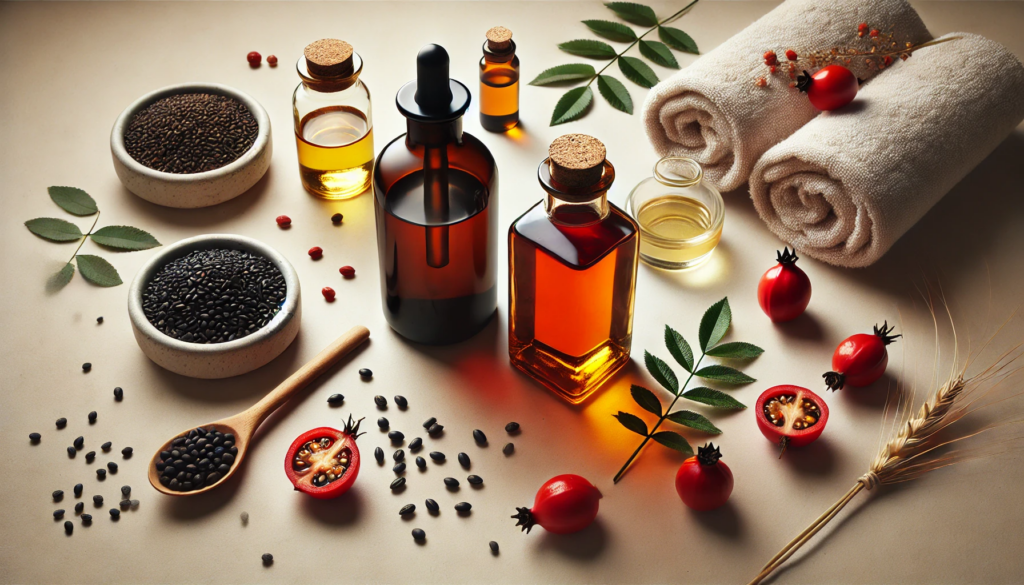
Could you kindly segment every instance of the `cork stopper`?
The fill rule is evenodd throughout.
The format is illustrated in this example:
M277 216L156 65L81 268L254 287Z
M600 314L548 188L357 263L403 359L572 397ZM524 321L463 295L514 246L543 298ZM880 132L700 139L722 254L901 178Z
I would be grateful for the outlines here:
M353 47L347 42L336 39L321 39L307 45L304 52L308 70L313 75L319 77L336 77L348 75L353 71Z
M591 186L600 181L603 173L606 154L606 149L602 142L595 138L584 134L568 134L556 138L549 147L550 170L553 181L568 187L575 188L581 188Z
M486 34L487 44L488 49L495 52L502 52L507 50L511 47L512 31L502 26L497 26L488 30Z

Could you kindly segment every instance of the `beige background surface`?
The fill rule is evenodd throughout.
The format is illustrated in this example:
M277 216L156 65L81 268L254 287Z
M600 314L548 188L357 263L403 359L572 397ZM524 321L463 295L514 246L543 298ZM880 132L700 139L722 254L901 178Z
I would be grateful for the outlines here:
M680 457L652 446L618 486L610 478L638 442L609 416L621 408L636 409L627 396L632 381L655 387L636 361L582 407L569 407L507 366L505 299L493 324L470 342L440 349L412 346L389 330L381 314L371 197L335 204L315 200L300 189L291 130L290 95L298 81L292 65L306 42L329 35L350 40L366 61L364 76L374 95L377 150L405 129L392 97L414 75L414 54L425 42L441 42L453 56L452 75L474 87L483 31L498 23L514 30L526 81L550 65L576 60L557 51L556 42L589 35L578 20L611 16L596 3L274 3L44 3L0 4L0 271L5 281L0 321L0 582L78 582L745 582L784 543L841 495L864 470L876 446L887 388L903 368L926 382L933 359L931 331L916 289L927 279L938 279L972 338L979 339L1007 316L1024 294L1024 132L1020 129L910 231L882 261L867 270L841 270L803 259L815 287L807 316L787 326L773 327L756 305L755 284L782 244L761 225L744 191L728 194L724 239L711 264L693 273L671 274L640 266L633 357L646 348L663 355L662 327L669 322L692 340L703 308L728 294L735 314L732 338L758 343L768 351L745 370L760 381L732 393L750 406L769 385L795 383L817 388L836 342L881 320L905 321L888 376L871 388L828 395L832 418L822 440L781 460L756 429L752 410L712 418L725 432L717 439L738 481L730 505L716 512L694 515L678 501L672 482ZM45 294L42 284L73 249L34 238L21 224L37 216L67 217L46 198L47 185L84 187L103 211L101 225L128 224L146 228L165 244L208 231L255 236L291 258L303 282L304 326L292 348L260 371L226 381L192 381L161 370L142 355L130 334L124 286L102 290L77 278L60 294ZM781 574L780 582L1022 582L1023 457L1017 453L940 472L905 488L861 498ZM269 110L274 127L274 160L270 172L250 193L221 206L195 211L158 208L133 196L119 185L110 162L108 132L119 111L138 96L161 86L193 80L222 82L251 93ZM159 443L181 429L245 409L344 330L358 322L372 329L371 344L265 423L244 470L227 486L196 500L163 498L145 483L145 463ZM409 489L397 497L386 489L394 474L368 460L351 494L323 503L293 493L281 469L286 446L301 432L354 413L371 423L360 443L365 456L387 441L374 426L373 394L408 396L409 411L388 410L393 427L417 437L421 420L437 415L448 432L429 446L449 454L447 466L409 473ZM637 120L600 103L583 121L560 128L546 126L559 89L523 87L523 130L516 139L481 132L473 106L464 127L491 147L501 169L500 215L503 229L540 196L534 172L550 140L567 130L600 136L619 174L611 199L619 204L656 161ZM605 493L598 523L576 537L518 533L509 517L549 476L580 472ZM1024 2L915 2L933 34L965 29L991 37L1024 58ZM770 9L773 2L702 2L679 23L706 52ZM60 507L72 510L71 486L79 481L109 504L69 538L52 516L51 490L68 492ZM64 449L80 434L92 450L107 439L138 453L102 484L81 456L69 461ZM449 494L440 482L445 475L464 477L453 456L465 450L486 487ZM113 524L105 514L126 483L142 506ZM153 252L107 254L127 282ZM523 424L514 457L502 457L503 425L513 419ZM279 67L250 70L243 58L250 49L279 56ZM492 442L485 450L472 445L471 429L485 429ZM471 517L458 519L451 506L462 499L475 504ZM410 501L421 507L414 520L402 521L396 511ZM328 410L325 397L337 391L347 396L343 409ZM426 496L443 504L440 518L422 512ZM346 263L358 268L356 279L342 282L336 269ZM326 304L318 292L326 284L338 290L339 302ZM294 219L291 231L277 230L273 218L285 212ZM428 542L418 547L408 534L414 526L427 530ZM304 253L312 245L323 246L326 258L314 264ZM1020 319L1009 326L1004 342L1024 338ZM358 381L360 366L377 372L371 383ZM680 3L656 2L657 13L668 14ZM276 556L272 569L260 566L264 551ZM327 218L340 210L345 225L335 228ZM487 541L499 541L501 556L490 556ZM123 386L126 399L113 402L112 387ZM31 431L44 433L40 446L28 444ZM71 421L63 432L52 425L62 415ZM96 425L85 423L90 410L100 412ZM637 104L645 91L629 85Z

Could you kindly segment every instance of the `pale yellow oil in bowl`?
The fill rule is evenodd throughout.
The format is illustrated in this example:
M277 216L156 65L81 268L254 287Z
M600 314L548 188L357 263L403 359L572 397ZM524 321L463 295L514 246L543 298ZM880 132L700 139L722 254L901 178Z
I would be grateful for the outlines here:
M701 202L685 196L669 195L651 199L643 203L638 210L636 219L640 225L644 235L654 237L641 237L640 253L644 256L676 266L689 267L701 262L713 251L720 241L722 230L721 222L715 229L711 210Z

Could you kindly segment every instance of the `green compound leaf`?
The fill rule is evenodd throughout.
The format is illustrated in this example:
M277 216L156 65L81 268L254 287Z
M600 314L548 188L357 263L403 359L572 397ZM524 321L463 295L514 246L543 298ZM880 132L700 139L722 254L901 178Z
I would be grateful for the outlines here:
M601 41L586 39L578 39L565 42L558 45L561 50L574 55L590 58L599 59L612 59L616 57L617 53L613 47Z
M629 27L620 23L606 20L584 20L583 23L595 33L609 40L619 42L631 42L637 39L635 32Z
M658 20L653 9L645 5L629 2L612 2L604 4L618 16L624 20L631 23L649 27L652 27L658 24Z
M91 234L91 239L98 244L117 249L135 251L153 248L161 245L152 235L145 231L131 226L106 226Z
M699 54L698 48L694 40L686 33L679 29L671 27L661 26L658 30L659 38L667 45L675 49L689 53L695 54Z
M122 280L114 267L107 261L99 256L89 255L76 255L79 270L85 279L99 286L106 287L116 286L122 284Z
M712 365L699 369L694 375L700 378L714 380L731 384L748 384L756 381L755 379L731 367L720 365Z
M52 186L48 188L48 192L52 200L59 206L66 211L74 215L81 216L87 216L92 215L98 212L98 208L94 199L84 191L78 188L62 186Z
M83 235L78 226L65 220L54 218L36 218L25 222L26 227L33 233L48 240L56 242L66 242L79 240Z
M727 298L724 298L710 307L705 313L702 318L699 329L699 340L701 349L705 352L719 342L726 333L731 322L731 310Z
M690 400L718 408L738 410L747 408L746 406L728 395L720 391L705 387L697 387L683 393L680 397Z
M749 359L757 357L765 351L756 345L743 342L729 342L714 347L705 353L710 356L725 358L740 359Z
M45 287L47 291L54 292L59 291L71 281L75 271L74 265L68 262L59 271L55 273L48 279Z
M667 390L677 395L679 391L679 386L677 378L671 368L661 359L645 351L644 354L645 365L649 373Z
M647 437L648 432L647 427L644 421L638 417L627 412L619 411L617 415L613 415L624 427L633 432Z
M662 42L641 40L639 44L640 53L649 60L659 65L670 68L679 69L679 64L669 48Z
M652 391L637 385L631 385L631 394L635 402L642 408L660 417L662 413L661 403Z
M716 427L704 416L694 412L685 410L680 410L667 415L667 419L678 424L700 431L710 434L720 434L723 432Z
M556 66L548 69L542 72L533 80L528 84L539 86L579 80L589 79L595 75L595 70L593 66L589 64L575 63Z
M652 88L660 81L654 71L648 65L638 58L627 56L622 56L617 60L620 70L626 78L640 86L646 88Z
M688 372L692 373L694 364L692 351L687 341L676 331L666 324L665 333L665 343L670 353L679 364Z
M608 103L613 107L628 114L633 114L633 105L631 97L625 86L616 78L606 75L599 75L597 79L598 90Z
M692 448L683 436L673 431L661 431L654 434L651 438L657 442L665 446L680 452L687 456L692 456L693 452Z
M569 90L561 97L554 108L550 124L552 126L572 121L580 117L586 110L590 104L593 98L592 90L588 87L580 87Z

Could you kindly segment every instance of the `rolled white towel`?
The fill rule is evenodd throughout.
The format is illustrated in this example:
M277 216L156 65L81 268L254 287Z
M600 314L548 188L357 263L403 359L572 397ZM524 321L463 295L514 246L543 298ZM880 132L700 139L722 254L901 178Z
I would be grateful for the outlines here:
M954 33L944 36L961 38L917 50L906 62L898 62L861 89L854 102L841 109L823 113L764 154L750 176L750 190L757 212L775 234L807 255L841 267L864 267L876 261L957 183L997 147L1024 118L1024 66L1001 45L972 33Z
M652 89L645 100L642 115L648 136L658 154L691 157L702 165L705 178L727 192L745 183L757 159L769 148L812 119L818 112L803 95L789 87L787 78L776 73L767 88L756 87L754 81L768 73L761 56L768 49L779 51L780 66L785 67L784 49L813 51L856 44L858 26L862 21L886 31L892 30L900 42L918 43L930 40L931 36L918 15L905 0L842 0L834 3L817 0L788 0L689 66ZM878 71L854 66L850 67L859 78L866 79Z

